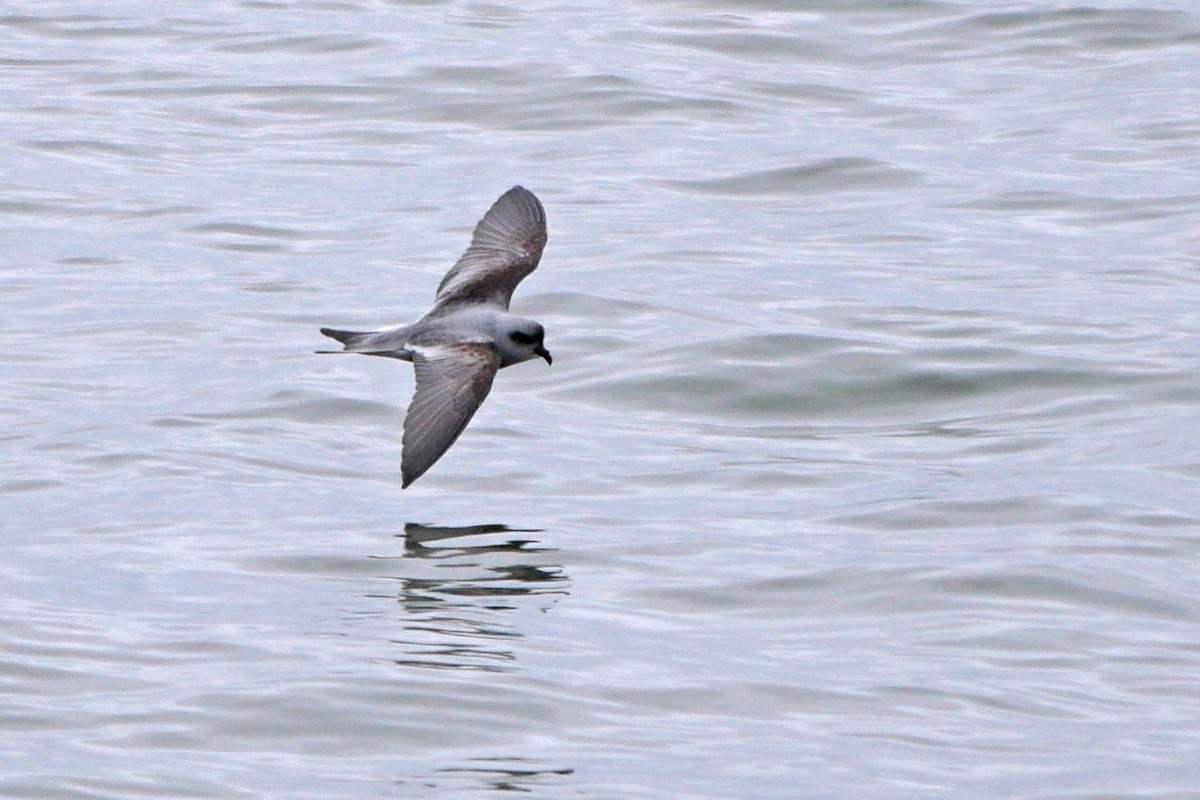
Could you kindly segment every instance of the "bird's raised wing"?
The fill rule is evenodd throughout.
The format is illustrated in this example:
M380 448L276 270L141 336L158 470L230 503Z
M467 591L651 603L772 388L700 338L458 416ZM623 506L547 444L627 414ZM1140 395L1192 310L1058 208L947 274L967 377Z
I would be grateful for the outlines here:
M439 284L434 310L458 304L488 304L507 310L514 290L520 281L536 269L547 240L545 212L540 202L532 193L520 186L514 186L497 200L476 226L470 246Z
M413 346L413 360L416 377L416 391L406 416L402 441L402 487L406 488L429 469L449 448L460 435L489 392L501 360L490 343L459 343Z

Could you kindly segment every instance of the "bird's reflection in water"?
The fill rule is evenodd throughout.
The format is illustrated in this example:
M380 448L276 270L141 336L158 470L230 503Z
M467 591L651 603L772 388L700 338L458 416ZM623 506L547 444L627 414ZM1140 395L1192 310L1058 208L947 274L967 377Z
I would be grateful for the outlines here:
M554 785L557 778L573 775L574 770L570 768L555 768L547 766L538 766L534 763L523 759L480 758L469 761L470 766L444 768L437 771L443 775L456 775L461 777L480 781L486 788L499 791L531 792L536 788L544 788Z
M514 669L516 642L523 637L522 618L549 610L568 590L567 576L555 558L556 549L536 547L535 530L519 530L496 524L451 528L408 523L405 527L405 556L394 560L400 568L398 600L406 613L401 637L393 641L406 652L395 662L403 666L440 669L502 671Z

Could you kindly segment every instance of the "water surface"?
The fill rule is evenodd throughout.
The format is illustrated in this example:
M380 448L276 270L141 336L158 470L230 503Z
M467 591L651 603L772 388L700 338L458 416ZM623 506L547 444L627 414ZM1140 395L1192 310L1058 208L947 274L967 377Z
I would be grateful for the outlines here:
M919 2L803 3L710 1L559 6L354 1L331 3L40 4L1 16L0 251L0 442L0 795L17 798L468 798L516 790L536 797L655 798L1179 798L1200 796L1200 237L1200 110L1194 96L1200 17L1188 4ZM319 355L319 326L371 327L419 316L488 204L515 182L534 190L547 206L551 236L541 268L518 290L513 310L545 322L555 362L507 369L465 436L414 488L399 491L400 426L413 384L407 364Z

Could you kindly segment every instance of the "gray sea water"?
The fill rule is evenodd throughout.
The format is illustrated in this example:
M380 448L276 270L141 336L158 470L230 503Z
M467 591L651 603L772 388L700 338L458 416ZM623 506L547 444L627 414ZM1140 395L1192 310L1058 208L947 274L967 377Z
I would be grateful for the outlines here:
M45 2L8 3L0 13L0 790L4 798L742 798L1199 798L1200 769L1200 7L1188 2L663 0L659 2ZM399 490L400 425L413 387L410 366L382 359L320 356L318 326L373 327L419 316L490 202L516 182L540 195L551 233L541 268L518 289L513 311L542 320L556 361L506 369L464 438L411 490Z

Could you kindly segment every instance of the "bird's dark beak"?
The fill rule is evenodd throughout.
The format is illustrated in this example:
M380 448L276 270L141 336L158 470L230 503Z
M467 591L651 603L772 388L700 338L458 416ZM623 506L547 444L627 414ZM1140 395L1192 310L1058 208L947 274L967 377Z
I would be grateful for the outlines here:
M548 365L552 365L552 357L550 352L543 346L539 345L537 349L534 352L539 356L546 360Z

